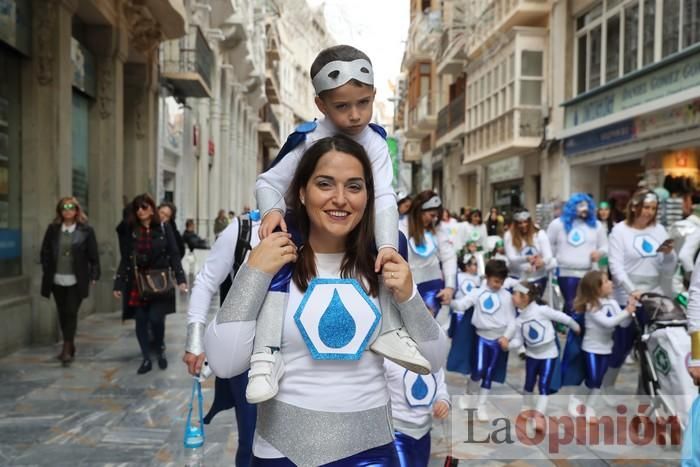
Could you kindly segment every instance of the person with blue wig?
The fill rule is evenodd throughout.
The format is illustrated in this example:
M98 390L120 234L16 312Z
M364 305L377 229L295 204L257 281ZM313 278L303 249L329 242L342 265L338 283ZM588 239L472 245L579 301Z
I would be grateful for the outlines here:
M559 269L558 276L558 281L564 300L564 313L573 314L573 303L578 285L582 277L588 272L598 267L598 260L607 254L608 242L605 227L596 218L596 209L593 199L585 193L574 193L564 205L561 216L552 221L546 231Z

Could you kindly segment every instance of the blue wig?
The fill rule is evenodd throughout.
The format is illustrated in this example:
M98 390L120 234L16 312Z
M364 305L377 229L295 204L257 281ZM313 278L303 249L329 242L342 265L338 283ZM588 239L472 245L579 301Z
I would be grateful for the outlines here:
M588 216L585 220L586 224L595 229L597 220L596 217L596 208L592 197L584 193L574 193L564 205L561 215L562 222L567 233L571 231L574 220L578 217L576 208L578 204L585 201L588 205Z

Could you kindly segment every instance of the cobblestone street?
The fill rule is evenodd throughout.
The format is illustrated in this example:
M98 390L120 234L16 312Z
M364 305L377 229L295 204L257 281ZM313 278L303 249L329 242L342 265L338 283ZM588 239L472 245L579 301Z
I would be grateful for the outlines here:
M191 382L180 359L184 339L185 305L180 303L178 314L168 316L166 339L170 366L164 372L156 368L142 377L135 372L141 360L131 321L122 325L119 313L91 315L79 322L76 359L70 368L62 368L54 356L59 350L58 345L26 348L0 360L0 410L4 415L0 422L0 464L16 466L37 465L65 466L128 465L183 465L182 435ZM657 465L676 465L678 462L633 462L595 460L584 451L579 452L579 460L553 461L520 459L511 463L487 459L500 455L477 446L467 449L459 445L464 433L455 433L452 443L456 455L473 459L460 461L460 465ZM205 463L210 466L231 466L237 443L233 410L218 415L206 430ZM467 427L464 423L447 422L436 422L433 434L433 466L442 465L449 444L445 438L450 426ZM511 358L508 384L493 390L496 395L520 391L523 366L517 358ZM465 378L448 373L448 384L451 395L462 394ZM622 369L620 391L632 390L632 366ZM205 411L213 399L213 379L204 384ZM464 419L464 414L455 405L452 416Z

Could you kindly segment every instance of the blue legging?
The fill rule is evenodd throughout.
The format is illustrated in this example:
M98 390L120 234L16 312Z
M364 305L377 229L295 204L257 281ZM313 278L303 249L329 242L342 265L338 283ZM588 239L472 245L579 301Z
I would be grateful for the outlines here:
M526 377L524 386L524 390L529 393L533 392L536 380L539 375L538 383L538 387L540 395L548 395L552 392L550 388L551 383L557 358L543 359L538 359L527 357L526 360Z
M570 277L558 276L558 282L562 295L564 299L564 307L563 311L570 315L574 313L573 305L577 290L578 285L581 279L582 278L576 277Z
M417 289L421 297L430 311L432 312L433 316L437 315L442 305L437 295L444 287L444 281L440 279L433 280L417 284Z
M431 436L429 432L418 440L395 430L395 444L401 467L427 467L429 462L431 443Z
M609 366L610 356L609 354L598 354L582 351L585 358L585 384L590 389L600 389L603 378Z
M326 467L401 467L401 465L393 442L388 444L367 450L340 460L325 464ZM254 456L250 467L295 467L295 464L287 458L262 459Z
M500 346L496 340L491 340L478 336L475 354L475 360L471 377L472 381L477 381L481 380L481 387L487 389L491 388L494 370L499 357L502 351Z

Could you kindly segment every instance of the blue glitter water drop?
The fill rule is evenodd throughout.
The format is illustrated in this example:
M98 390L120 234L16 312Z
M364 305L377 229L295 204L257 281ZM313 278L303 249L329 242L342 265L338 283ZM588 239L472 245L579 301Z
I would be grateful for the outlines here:
M427 396L428 392L428 387L422 377L418 375L411 388L411 393L414 399L418 400L422 400Z
M537 339L539 335L536 329L535 329L531 326L529 329L528 335L530 339Z
M485 309L489 309L493 308L494 304L493 296L492 295L488 295L490 296L483 302L483 305Z
M613 316L611 310L609 309L608 308L606 316L609 318L611 318Z
M580 241L581 237L579 232L577 231L576 230L572 236L572 241L575 243Z
M330 303L321 317L319 323L319 336L322 342L329 348L337 349L347 346L356 334L356 325L354 320L342 302L338 294L337 289L335 289Z
M473 284L469 283L466 288L467 292L470 292L472 289L472 285Z
M645 253L651 253L653 250L654 249L652 244L648 241L645 238L642 243L642 248Z

